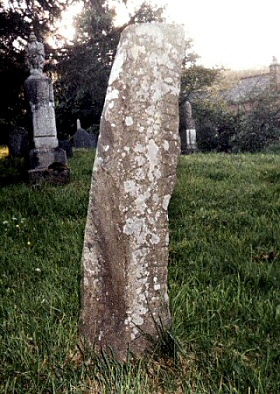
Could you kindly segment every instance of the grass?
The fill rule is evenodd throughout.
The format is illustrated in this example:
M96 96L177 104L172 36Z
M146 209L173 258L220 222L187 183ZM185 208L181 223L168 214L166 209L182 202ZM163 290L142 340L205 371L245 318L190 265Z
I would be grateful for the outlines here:
M193 155L180 157L177 185L169 207L170 235L169 292L173 318L173 325L170 339L178 343L178 358L159 357L120 364L105 356L99 357L87 354L82 358L77 345L77 325L79 309L79 271L93 157L93 151L77 150L69 161L71 172L71 184L60 187L47 185L36 190L21 181L21 163L4 156L0 157L0 295L0 393L142 393L210 393L271 394L280 393L279 363L280 359L280 170L280 156L273 154L239 155Z

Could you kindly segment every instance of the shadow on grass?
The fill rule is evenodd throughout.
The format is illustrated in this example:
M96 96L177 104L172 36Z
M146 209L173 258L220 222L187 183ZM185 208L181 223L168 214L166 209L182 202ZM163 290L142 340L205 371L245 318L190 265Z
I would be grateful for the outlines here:
M2 158L0 158L0 186L5 186L13 184L17 184L22 183L27 181L27 170L26 163L24 158L18 158L10 156L6 156Z

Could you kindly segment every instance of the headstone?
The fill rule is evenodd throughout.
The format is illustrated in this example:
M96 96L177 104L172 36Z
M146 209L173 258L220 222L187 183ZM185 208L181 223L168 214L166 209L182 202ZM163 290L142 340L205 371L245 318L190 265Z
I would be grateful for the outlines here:
M190 128L192 129L187 129L186 131L187 149L187 153L194 153L198 151L197 147L196 138L196 129L194 128Z
M73 137L73 146L76 148L84 148L89 149L94 147L94 136L85 130L81 128L77 130Z
M158 338L158 325L165 329L169 328L171 323L167 290L168 240L168 205L175 184L177 160L180 152L178 129L179 124L178 107L181 67L185 46L183 30L180 26L154 23L133 25L126 28L122 34L111 73L101 120L97 154L94 165L87 220L85 232L82 265L80 332L81 340L103 351L111 349L119 360L125 360L128 349L136 355L140 355L151 350L151 343L148 337Z
M9 139L8 143L9 153L11 156L20 157L24 157L28 156L29 148L29 138L28 131L23 127L15 127L9 134Z
M58 143L56 127L54 104L53 84L50 78L43 74L44 58L44 45L38 41L34 33L31 33L27 49L27 60L30 71L30 75L25 82L25 92L29 107L32 119L33 133L33 142L34 148L29 153L29 162L30 170L37 170L38 175L42 169L42 173L54 162L58 161L65 165L67 160L65 151L58 147ZM33 178L31 176L31 184Z
M72 157L73 155L72 145L70 141L68 140L59 140L58 143L59 143L59 147L63 149L66 153L67 157Z
M192 114L192 109L190 101L186 101L183 105L181 112L181 115L180 130L179 130L181 142L181 153L183 154L187 154L197 152L196 135L195 123Z

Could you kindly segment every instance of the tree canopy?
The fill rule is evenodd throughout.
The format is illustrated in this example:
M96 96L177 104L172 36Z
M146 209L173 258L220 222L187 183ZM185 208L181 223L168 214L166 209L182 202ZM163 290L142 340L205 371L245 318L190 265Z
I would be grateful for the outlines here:
M15 0L11 0L7 2L0 0L0 85L5 87L4 92L0 98L0 143L6 142L7 135L11 127L17 124L24 125L26 120L25 117L25 106L23 92L23 83L28 74L26 68L23 50L27 42L30 32L33 31L39 39L43 40L54 28L54 22L58 17L67 4L66 0L23 0L19 1ZM46 44L46 53L50 52L51 48Z
M119 40L121 32L128 24L155 21L163 21L162 13L163 9L159 7L153 8L146 2L142 3L132 16L130 15L129 21L121 26L116 26L114 20L116 15L114 9L110 9L106 2L88 0L84 2L84 8L76 23L76 36L73 42L65 48L59 55L57 71L58 78L56 82L56 96L59 102L56 110L58 129L62 134L73 133L77 117L81 120L82 126L87 128L98 124L102 110L109 76Z
M27 126L26 105L24 100L23 83L28 74L24 59L24 51L30 32L34 31L38 39L44 42L46 55L47 64L45 70L53 77L55 90L57 127L59 139L75 133L77 117L81 120L82 126L97 131L105 97L108 80L121 32L128 24L145 22L164 21L164 8L157 6L152 6L148 1L144 1L139 7L132 12L127 9L128 19L126 23L120 26L116 25L116 10L109 7L109 2L105 0L83 0L83 10L76 18L76 34L72 42L62 39L58 48L51 47L47 37L51 35L56 35L55 26L61 12L70 4L72 0L24 0L20 2L16 0L5 3L0 0L0 80L5 87L5 96L1 96L0 107L0 143L5 142L9 129L14 126ZM196 66L196 56L192 51L192 40L186 39L186 55L183 66L182 88L181 103L187 99L191 91L211 84L218 75L218 71ZM126 0L119 1L126 7Z

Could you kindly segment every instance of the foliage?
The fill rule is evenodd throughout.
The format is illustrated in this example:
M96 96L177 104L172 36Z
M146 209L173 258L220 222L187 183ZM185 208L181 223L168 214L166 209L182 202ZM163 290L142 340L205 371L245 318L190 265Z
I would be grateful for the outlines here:
M246 152L260 152L275 145L279 145L280 133L280 112L279 108L280 98L280 92L274 89L268 88L262 91L255 90L243 94L242 101L234 103L227 101L225 93L230 85L226 85L225 80L218 84L214 84L208 91L196 92L192 95L193 111L196 124L198 146L201 151Z
M93 151L75 150L70 162L72 182L62 187L46 185L36 190L23 183L11 182L0 188L0 246L1 250L0 279L0 391L4 393L123 393L144 394L163 393L232 394L254 393L263 394L280 392L279 373L280 345L279 339L280 297L279 283L280 279L279 203L280 155L242 155L202 154L180 157L177 185L169 206L170 232L169 295L172 308L173 322L171 346L174 338L181 344L178 360L164 358L133 360L129 354L126 364L119 364L107 354L99 357L89 352L81 354L77 345L77 327L79 308L80 263L93 157Z
M259 95L253 102L252 108L248 111L240 109L236 116L237 126L236 133L232 141L232 144L235 150L242 151L258 152L275 144L279 144L280 136L280 110L279 105L280 95L278 91L268 90Z
M234 113L228 109L226 103L222 100L210 98L194 99L193 110L197 133L197 148L203 152L211 151L224 152L230 152L232 148L232 139L235 134L236 126L236 119Z
M207 106L205 102L199 101L194 99L197 93L207 91L208 88L213 87L220 79L222 71L221 69L208 68L196 64L197 55L190 51L192 43L192 40L188 40L187 43L189 50L183 61L181 81L181 88L179 102L180 124L179 128L180 134L185 132L186 126L185 102L188 101L196 105L191 108L197 110L193 112L196 124L199 129L198 147L203 151L212 150L217 145L216 136L216 126L213 125L213 116L209 118L209 109L210 101ZM216 110L219 111L218 106L216 106Z
M93 124L99 123L100 116L105 96L108 80L113 58L117 45L119 37L119 32L114 29L113 22L113 14L107 7L103 8L98 2L91 5L90 2L84 9L77 27L77 36L74 45L69 45L59 63L57 69L58 78L55 85L56 89L56 97L58 104L56 111L58 131L73 134L75 130L76 119L80 118L83 127L88 127Z
M57 69L56 96L58 103L56 112L57 116L58 129L60 133L68 133L73 134L75 130L76 119L80 118L83 127L87 128L99 122L105 98L108 80L113 61L115 55L121 32L130 23L138 23L158 20L162 20L162 8L158 7L153 8L151 5L145 2L141 4L134 14L130 14L130 19L128 23L118 27L114 25L115 11L104 1L85 1L83 11L77 20L77 32L76 37L73 43L64 49L59 59L59 63Z
M220 78L222 73L222 69L216 68L207 68L201 65L196 65L196 60L197 56L193 54L184 60L181 81L181 90L180 105L184 102L189 99L192 93L206 90L214 84L218 82ZM188 42L191 44L191 41Z
M26 179L26 172L25 163L23 158L16 158L8 155L8 148L6 154L1 157L1 153L0 156L1 168L0 179L0 186L8 185L9 184L15 182L24 182ZM3 148L0 145L0 153Z
M1 95L0 102L0 116L1 122L0 139L0 143L6 142L9 130L15 125L26 126L27 120L25 115L26 109L26 103L24 102L23 85L24 81L28 75L28 71L25 62L24 49L32 29L40 40L44 39L49 32L53 30L53 24L55 20L66 5L66 0L23 0L19 2L14 0L8 2L0 1L0 84L5 87L5 92ZM47 57L51 50L49 46L45 44Z

